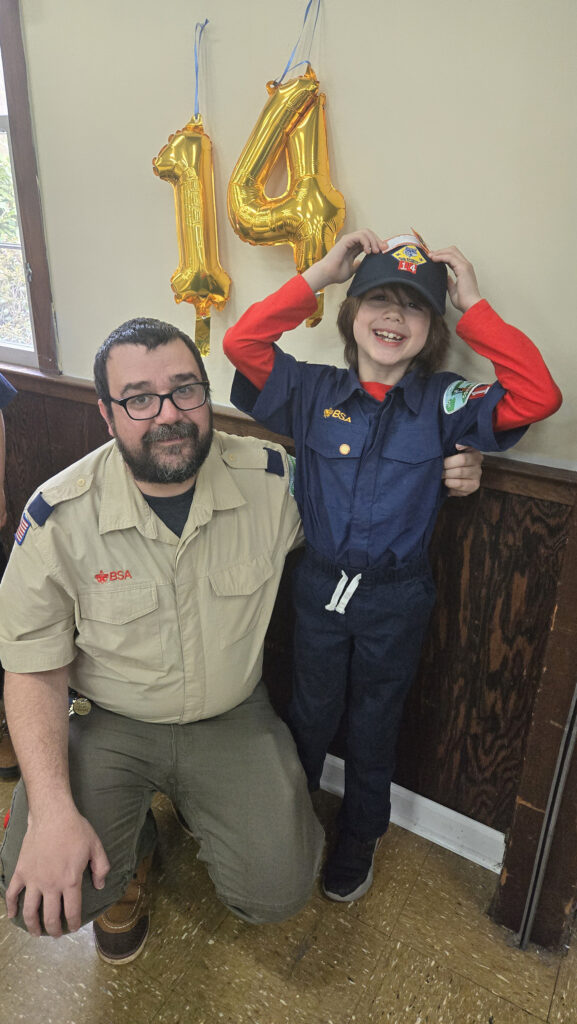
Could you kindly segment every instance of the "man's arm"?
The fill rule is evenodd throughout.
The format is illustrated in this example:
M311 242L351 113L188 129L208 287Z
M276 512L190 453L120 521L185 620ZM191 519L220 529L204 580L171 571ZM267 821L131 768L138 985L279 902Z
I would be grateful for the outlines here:
M43 673L27 674L6 673L4 695L7 720L25 784L29 806L28 827L13 876L6 893L8 917L16 916L19 894L25 889L23 916L28 931L34 935L41 935L40 909L46 932L54 938L62 934L62 910L71 931L78 929L81 923L81 883L84 870L90 863L94 887L101 889L110 866L102 845L92 826L79 814L71 794L68 769L68 669L64 667Z
M461 449L458 454L444 458L443 479L450 497L465 497L479 489L480 484L483 456L478 450L457 444L456 448Z

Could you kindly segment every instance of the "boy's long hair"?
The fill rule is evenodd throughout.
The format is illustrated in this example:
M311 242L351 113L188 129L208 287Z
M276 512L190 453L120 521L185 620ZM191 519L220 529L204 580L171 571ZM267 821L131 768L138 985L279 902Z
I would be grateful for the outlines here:
M412 361L409 369L416 372L421 376L430 376L442 367L450 344L450 334L449 329L442 315L436 312L416 290L398 285L387 285L386 289L396 300L404 303L414 299L429 309L431 316L429 331L425 345L421 351ZM340 307L337 320L337 327L344 341L344 356L348 366L358 373L358 348L354 336L353 327L363 296L346 297Z

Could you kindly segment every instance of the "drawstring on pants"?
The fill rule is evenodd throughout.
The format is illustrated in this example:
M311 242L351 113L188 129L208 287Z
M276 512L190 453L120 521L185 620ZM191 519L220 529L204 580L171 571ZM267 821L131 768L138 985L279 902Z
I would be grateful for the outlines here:
M361 573L357 574L349 581L347 574L341 569L341 577L336 586L329 603L325 606L325 610L330 611L335 611L343 615L349 602L359 585L362 575Z

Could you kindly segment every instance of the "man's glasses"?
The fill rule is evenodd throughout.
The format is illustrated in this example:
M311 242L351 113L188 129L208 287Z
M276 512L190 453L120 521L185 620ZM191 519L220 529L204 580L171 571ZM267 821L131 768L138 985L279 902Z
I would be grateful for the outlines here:
M209 381L202 381L183 385L166 394L139 394L120 400L110 398L111 402L124 408L128 416L134 420L145 420L154 418L160 414L165 400L169 399L176 408L181 411L190 411L203 406L207 400L209 387Z

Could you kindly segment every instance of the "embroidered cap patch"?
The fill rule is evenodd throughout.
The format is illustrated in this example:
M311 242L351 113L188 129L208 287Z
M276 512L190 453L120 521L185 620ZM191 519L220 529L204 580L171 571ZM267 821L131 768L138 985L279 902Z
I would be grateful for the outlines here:
M459 380L452 383L445 391L443 397L443 408L446 414L452 414L465 406L469 400L481 397L489 391L491 385L463 380Z
M418 265L426 263L426 259L417 247L413 245L408 244L392 253L393 258L398 261L399 270L406 271L416 275Z

